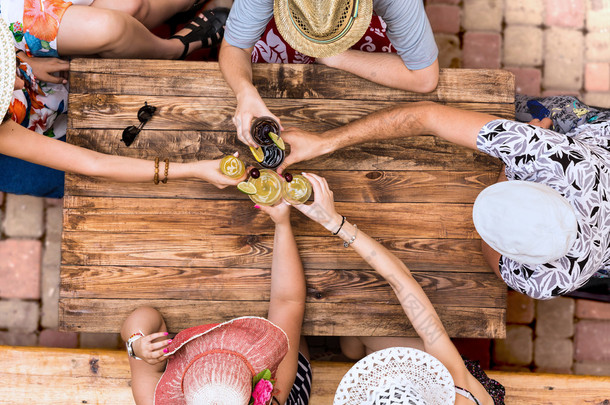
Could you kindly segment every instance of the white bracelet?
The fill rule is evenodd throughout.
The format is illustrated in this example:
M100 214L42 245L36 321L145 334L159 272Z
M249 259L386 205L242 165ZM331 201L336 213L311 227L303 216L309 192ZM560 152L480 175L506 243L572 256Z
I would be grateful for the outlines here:
M356 238L358 233L358 229L356 224L352 224L355 229L355 234L351 237L349 241L344 241L343 245L346 249L347 248L352 244L353 244Z
M139 332L134 334L130 337L126 343L127 350L129 357L131 357L138 360L142 360L142 359L136 356L134 351L133 350L133 343L139 339L140 339L145 336L144 335L140 330Z

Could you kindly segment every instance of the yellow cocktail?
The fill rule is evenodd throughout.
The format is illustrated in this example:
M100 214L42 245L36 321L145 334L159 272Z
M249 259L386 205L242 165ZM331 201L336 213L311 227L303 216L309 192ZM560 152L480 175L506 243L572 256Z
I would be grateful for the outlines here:
M304 176L300 175L290 175L286 174L286 181L283 185L283 198L292 205L296 205L305 203L309 198L311 194L312 190L311 184Z
M245 172L245 165L240 159L235 156L231 155L227 155L222 158L220 162L220 169L223 174L228 177L233 178L239 178L243 176Z
M271 206L275 205L279 201L282 196L282 179L275 171L267 169L261 169L259 177L255 178L252 177L247 181L256 187L256 193L249 196L251 200L257 204Z

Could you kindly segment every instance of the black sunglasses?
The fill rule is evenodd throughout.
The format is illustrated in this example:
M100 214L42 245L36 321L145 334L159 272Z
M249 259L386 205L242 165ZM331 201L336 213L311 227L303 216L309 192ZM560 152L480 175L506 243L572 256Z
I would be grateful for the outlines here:
M127 127L123 131L122 136L122 140L126 146L130 146L134 141L136 137L141 131L144 125L151 119L155 112L157 108L154 106L149 105L145 101L145 105L140 108L137 115L140 122L140 125L136 127L132 125Z

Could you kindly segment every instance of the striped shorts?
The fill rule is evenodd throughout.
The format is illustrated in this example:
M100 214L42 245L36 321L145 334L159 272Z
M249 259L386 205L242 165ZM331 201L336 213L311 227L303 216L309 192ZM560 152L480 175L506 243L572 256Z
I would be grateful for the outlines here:
M312 370L309 361L299 352L298 360L298 364L296 378L285 405L308 405L311 388L312 376Z

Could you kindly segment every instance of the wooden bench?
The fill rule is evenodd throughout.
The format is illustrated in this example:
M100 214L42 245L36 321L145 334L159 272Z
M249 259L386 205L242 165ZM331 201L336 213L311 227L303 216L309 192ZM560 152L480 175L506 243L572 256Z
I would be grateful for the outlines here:
M221 191L201 181L171 181L165 185L115 183L67 174L64 213L60 299L60 322L63 330L94 332L116 332L127 315L137 306L152 305L161 311L171 331L245 315L267 316L273 235L273 222L253 208L249 199L233 187ZM471 219L472 203L482 189L496 181L499 168L498 160L428 135L384 142L372 142L299 164L295 170L308 170L326 177L337 199L337 209L406 262L434 304L449 334L454 337L504 337L506 288L488 267L480 252L480 243ZM167 61L77 59L72 61L68 142L103 152L142 158L169 157L171 161L218 158L237 149L250 162L254 161L247 148L236 140L232 117L236 102L216 63ZM318 65L257 65L253 67L254 82L270 109L282 119L283 125L318 131L336 127L385 107L404 102L428 100L508 118L514 117L514 78L508 71L448 69L441 72L438 90L423 95L383 87L341 71ZM413 336L413 330L389 285L351 250L346 249L324 229L295 211L292 221L306 272L308 291L303 333L307 335L352 335ZM146 101L159 109L130 148L119 141L124 127L137 123L137 111Z
M125 351L80 349L59 349L0 346L0 403L19 405L37 403L49 405L86 404L107 404L111 405L134 404L130 386L130 372ZM487 374L502 383L507 390L506 405L575 405L579 404L600 405L610 403L610 377L579 376L571 375L498 372L492 371ZM313 379L310 405L331 405L339 382L352 364L312 361Z

